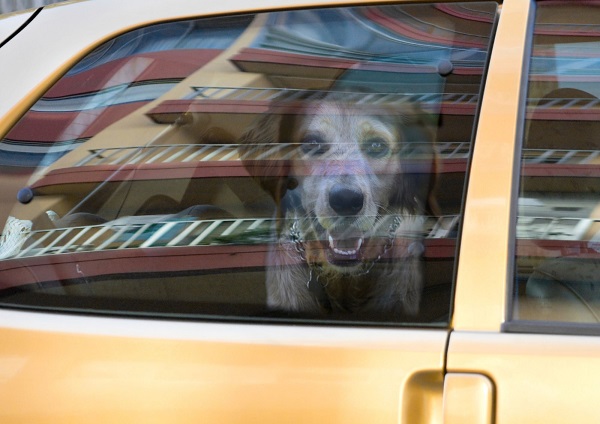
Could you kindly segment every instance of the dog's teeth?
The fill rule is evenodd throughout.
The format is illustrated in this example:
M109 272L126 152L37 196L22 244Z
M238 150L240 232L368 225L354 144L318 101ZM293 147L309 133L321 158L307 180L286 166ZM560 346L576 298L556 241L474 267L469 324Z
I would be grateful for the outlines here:
M329 246L335 253L340 255L349 256L356 255L357 253L360 249L364 241L362 238L358 239L357 241L354 249L342 249L338 248L336 243L332 236L328 235Z
M347 256L354 255L356 254L356 250L345 250L335 249L335 248L333 249L336 254L344 255Z

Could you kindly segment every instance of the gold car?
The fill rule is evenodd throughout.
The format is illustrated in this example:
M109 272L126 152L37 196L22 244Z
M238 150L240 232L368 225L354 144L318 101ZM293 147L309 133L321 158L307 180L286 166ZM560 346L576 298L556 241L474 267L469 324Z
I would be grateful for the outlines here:
M600 385L600 25L600 1L312 1L277 0L201 2L194 0L71 1L0 18L0 223L0 423L281 423L599 423L595 401Z

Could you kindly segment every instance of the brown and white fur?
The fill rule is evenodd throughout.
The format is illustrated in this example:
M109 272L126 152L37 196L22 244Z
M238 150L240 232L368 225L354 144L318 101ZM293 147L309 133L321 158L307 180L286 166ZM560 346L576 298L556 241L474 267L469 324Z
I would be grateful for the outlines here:
M271 111L242 136L241 152L246 168L276 200L280 225L277 230L277 241L270 254L266 283L268 307L277 310L305 313L336 311L392 316L413 315L418 313L423 283L421 255L424 250L421 241L424 209L430 196L436 166L431 134L420 110L412 105L368 105L325 96L320 98L274 105ZM273 143L291 143L298 148L292 151L283 149L271 154Z

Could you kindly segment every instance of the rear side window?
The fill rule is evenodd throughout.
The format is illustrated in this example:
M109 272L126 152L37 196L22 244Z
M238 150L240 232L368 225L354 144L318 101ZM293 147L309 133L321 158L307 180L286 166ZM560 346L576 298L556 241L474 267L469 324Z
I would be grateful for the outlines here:
M538 2L530 68L524 143L523 143L517 229L517 275L513 318L523 321L545 322L558 331L597 331L590 324L600 322L600 151L600 55L600 1L581 2ZM565 327L562 323L575 323L586 325Z
M126 33L95 49L59 80L0 142L0 170L4 187L0 218L6 222L0 243L0 303L7 307L97 313L230 320L448 325L462 204L473 130L496 14L496 3L482 2L323 9L184 21L151 26Z

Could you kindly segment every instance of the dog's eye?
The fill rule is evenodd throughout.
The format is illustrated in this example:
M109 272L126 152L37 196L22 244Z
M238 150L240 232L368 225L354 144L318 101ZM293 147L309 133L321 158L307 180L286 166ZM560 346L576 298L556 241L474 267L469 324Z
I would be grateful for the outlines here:
M363 146L363 149L368 156L375 158L381 158L389 154L390 150L390 146L384 139L377 137L369 139Z
M329 150L329 146L320 136L316 135L309 135L302 140L302 144L301 148L304 153L315 156L321 155L325 153Z

